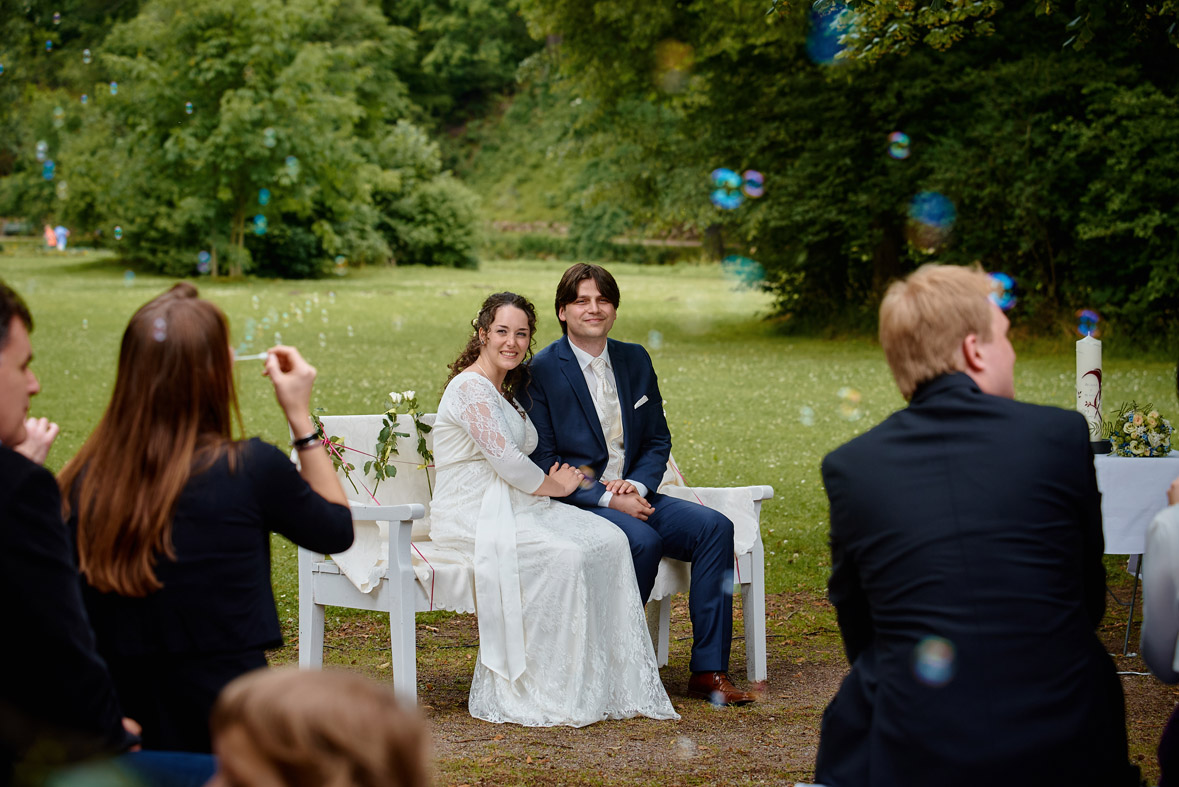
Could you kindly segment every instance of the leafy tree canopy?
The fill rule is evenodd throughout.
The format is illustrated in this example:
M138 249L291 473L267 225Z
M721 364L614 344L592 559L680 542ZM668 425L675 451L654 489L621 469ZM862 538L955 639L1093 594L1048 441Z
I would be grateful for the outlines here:
M174 273L191 271L201 250L209 251L211 271L315 274L337 257L376 263L395 255L405 262L467 261L474 223L471 195L443 176L437 150L422 137L417 145L401 146L397 141L418 133L401 120L415 111L406 87L396 74L412 57L412 33L388 23L379 8L362 0L265 0L244 4L228 0L150 0L135 17L119 24L90 53L75 87L32 92L12 175L0 181L0 208L41 218L51 215L92 232L99 241L117 242L125 254ZM450 256L421 248L381 208L394 201L424 199L422 189L435 201L455 201L441 229ZM39 142L49 149L56 167L51 179L33 155Z

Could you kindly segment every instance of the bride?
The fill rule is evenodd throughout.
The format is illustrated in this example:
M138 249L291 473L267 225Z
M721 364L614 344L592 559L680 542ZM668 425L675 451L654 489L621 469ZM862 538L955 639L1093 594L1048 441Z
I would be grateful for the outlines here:
M454 363L439 406L433 434L437 484L431 507L431 539L474 556L480 649L469 698L470 714L485 721L533 726L584 726L601 720L643 716L661 719L678 719L662 684L642 609L626 535L600 516L548 499L569 494L584 478L576 469L556 464L545 473L527 458L538 440L534 426L515 400L526 384L536 318L531 302L506 291L487 297L474 321L475 333Z

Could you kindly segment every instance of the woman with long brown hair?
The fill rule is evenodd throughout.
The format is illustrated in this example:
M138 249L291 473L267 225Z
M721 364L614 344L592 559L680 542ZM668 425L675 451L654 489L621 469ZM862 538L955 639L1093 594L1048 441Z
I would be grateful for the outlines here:
M257 439L236 441L233 432L242 428L233 379L233 359L226 316L213 304L200 299L194 286L180 283L138 309L123 335L113 396L96 430L59 476L67 518L74 533L85 601L100 652L107 661L125 712L142 723L145 748L209 752L208 714L221 688L239 675L266 664L264 649L282 645L270 578L270 532L277 532L304 546L324 552L340 552L352 544L353 532L347 501L328 456L317 447L308 404L316 372L293 347L271 347L265 366L300 453L301 468L297 471L282 451Z
M628 542L622 531L602 517L548 498L568 495L585 479L578 470L555 463L544 471L527 457L537 444L537 431L517 400L525 391L536 320L531 302L507 291L487 297L473 323L474 331L451 369L433 430L437 486L431 505L431 540L469 556L474 566L480 649L469 698L469 710L477 719L533 726L583 726L605 719L642 715L661 719L678 718L661 682L640 599Z

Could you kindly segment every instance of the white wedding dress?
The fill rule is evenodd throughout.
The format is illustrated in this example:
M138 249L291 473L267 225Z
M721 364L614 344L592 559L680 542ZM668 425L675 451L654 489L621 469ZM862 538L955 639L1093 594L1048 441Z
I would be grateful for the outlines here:
M496 723L510 722L528 726L584 726L601 720L645 716L661 719L678 719L662 684L638 593L628 542L621 530L595 514L530 493L539 487L546 474L527 458L538 438L533 424L479 374L464 371L449 383L440 402L433 433L437 486L431 505L431 538L436 543L474 555L480 646L468 704L473 717Z

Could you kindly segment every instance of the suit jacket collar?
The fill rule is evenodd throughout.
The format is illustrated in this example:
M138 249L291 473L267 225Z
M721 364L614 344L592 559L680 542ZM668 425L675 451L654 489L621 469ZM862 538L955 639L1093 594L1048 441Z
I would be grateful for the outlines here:
M978 394L982 393L976 382L964 372L955 372L941 375L918 386L910 400L910 406L921 405L936 397L952 391L961 392L969 391Z

